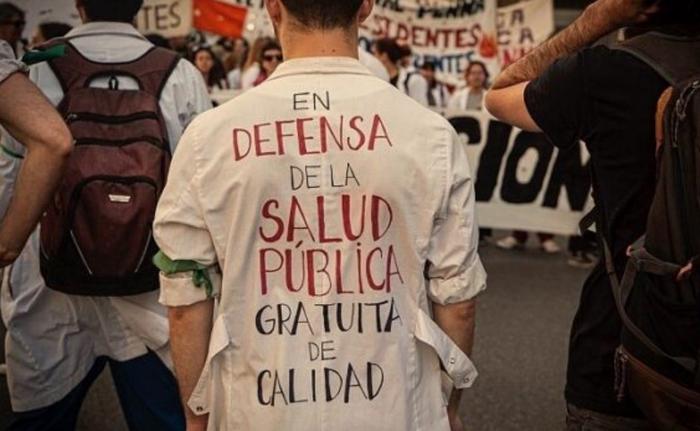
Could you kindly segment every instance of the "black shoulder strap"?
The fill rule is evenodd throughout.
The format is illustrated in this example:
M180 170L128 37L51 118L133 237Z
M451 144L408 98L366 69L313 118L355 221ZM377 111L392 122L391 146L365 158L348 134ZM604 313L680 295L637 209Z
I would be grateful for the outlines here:
M413 77L413 76L418 74L418 72L412 71L407 73L406 77L402 85L406 94L410 93L409 85L410 81Z
M686 37L676 36L655 32L651 32L626 41L615 47L615 49L629 53L647 64L655 70L672 85L676 86L700 73L700 37Z

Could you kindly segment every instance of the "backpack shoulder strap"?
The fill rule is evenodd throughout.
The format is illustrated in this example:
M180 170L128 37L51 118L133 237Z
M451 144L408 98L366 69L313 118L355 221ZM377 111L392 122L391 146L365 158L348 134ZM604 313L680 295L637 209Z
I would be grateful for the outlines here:
M141 90L151 94L157 98L159 98L168 80L180 61L180 56L173 51L163 48L157 47L153 47L139 58L127 63L111 64L105 65L108 69L110 74L121 74L131 76L140 83Z
M43 45L39 49L43 51L49 51L60 46L64 47L62 56L49 59L47 63L54 73L62 88L64 94L74 89L87 84L85 81L88 76L97 71L94 64L87 61L67 39L55 39Z
M700 73L700 56L696 53L700 52L700 37L685 37L669 35L656 32L651 32L626 41L615 47L615 49L629 53L650 66L673 86L678 85Z
M405 78L403 84L402 84L406 94L410 94L410 90L409 86L411 79L419 72L411 71L407 73Z
M138 82L141 90L159 98L170 76L181 59L177 53L163 48L153 47L136 60L120 63L99 63L86 58L66 39L51 41L48 47L54 46L54 44L65 44L65 50L64 55L50 60L49 64L60 83L65 94L76 88L84 88L89 86L90 82L97 78L105 76L130 76Z

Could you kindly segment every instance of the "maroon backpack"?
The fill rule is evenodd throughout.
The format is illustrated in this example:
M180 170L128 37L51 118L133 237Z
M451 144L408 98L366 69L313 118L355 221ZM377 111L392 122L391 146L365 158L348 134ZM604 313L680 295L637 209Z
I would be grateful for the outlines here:
M152 235L152 225L157 203L164 187L171 157L166 126L159 104L160 94L179 60L177 54L161 48L154 48L133 62L101 64L88 60L67 40L51 42L49 48L65 44L65 54L48 62L66 94L58 107L75 138L75 146L61 183L41 222L41 271L48 287L69 294L96 296L126 296L158 289L158 272L150 259L158 251ZM133 78L139 85L139 90L121 90L118 77ZM109 81L109 88L91 88L91 82L103 77Z

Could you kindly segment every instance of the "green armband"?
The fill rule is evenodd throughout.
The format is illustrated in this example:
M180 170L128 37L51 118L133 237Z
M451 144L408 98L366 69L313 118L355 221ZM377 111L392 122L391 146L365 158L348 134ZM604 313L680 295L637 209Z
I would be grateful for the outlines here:
M13 158L20 159L24 159L24 156L20 154L9 149L3 145L0 147L3 153Z
M52 59L62 57L65 55L66 45L58 45L46 50L40 50L30 51L24 54L22 58L22 62L29 66L51 60Z
M194 261L188 260L183 260L173 261L160 250L153 258L154 265L161 270L164 275L174 275L188 272L192 272L192 281L196 288L204 288L208 298L213 298L213 284L209 275L209 268Z

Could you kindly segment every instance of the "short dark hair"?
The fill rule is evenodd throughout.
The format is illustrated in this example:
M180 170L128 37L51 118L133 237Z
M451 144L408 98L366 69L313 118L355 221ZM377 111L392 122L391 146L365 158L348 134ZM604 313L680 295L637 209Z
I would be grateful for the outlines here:
M143 0L82 0L82 4L85 10L86 15L90 21L101 21L131 23L143 5Z
M350 26L357 15L362 4L362 0L281 0L284 6L299 23L305 27L316 29L323 29L346 28Z
M5 20L18 16L23 19L25 16L25 12L12 3L6 2L2 2L0 5L0 20L4 21Z
M431 71L434 72L437 70L437 66L435 61L427 60L421 65L421 70Z
M45 40L49 40L65 36L73 28L69 25L64 23L56 22L46 22L39 25L40 31Z
M382 38L375 41L374 45L377 51L381 54L387 54L388 58L392 63L396 63L403 57L403 53L401 48L394 38Z

